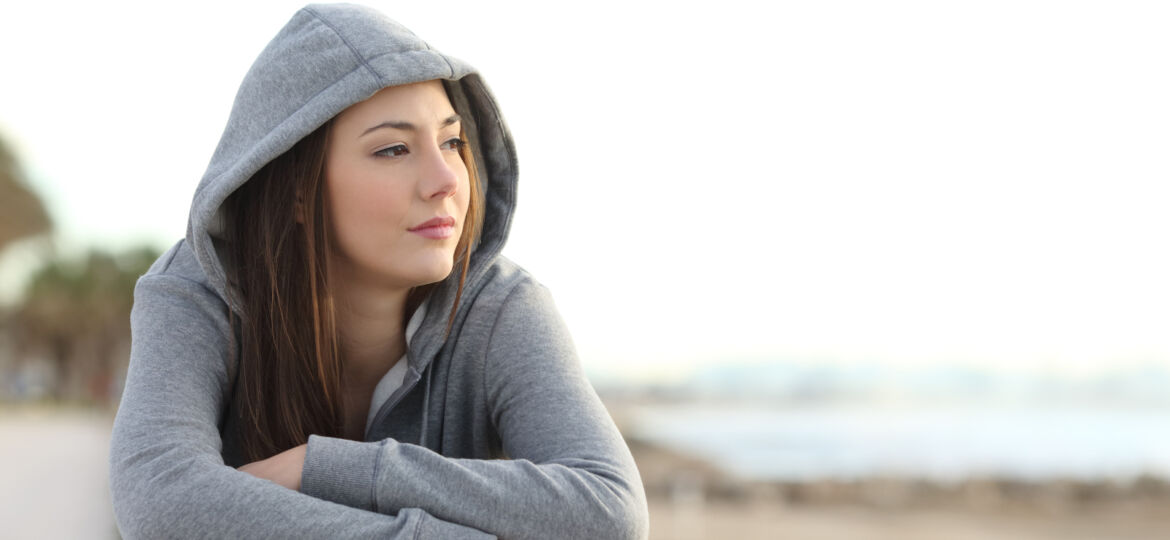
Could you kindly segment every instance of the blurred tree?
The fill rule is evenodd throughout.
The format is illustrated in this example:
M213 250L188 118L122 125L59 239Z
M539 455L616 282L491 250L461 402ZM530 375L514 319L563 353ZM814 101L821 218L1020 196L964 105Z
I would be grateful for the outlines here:
M51 227L51 221L41 201L26 186L22 172L14 154L0 138L0 251L13 242L22 238L48 232Z
M13 357L10 362L0 362L0 368L49 373L48 392L53 399L107 403L118 396L112 395L114 378L123 372L128 358L130 334L129 317L136 280L160 254L156 249L144 247L114 255L93 250L80 260L51 259L33 275L22 297L15 306L0 315L0 355L7 351ZM43 204L27 186L20 166L10 148L0 139L0 251L18 240L50 232L52 224Z
M93 250L81 261L53 260L34 274L22 300L10 314L8 326L17 355L29 362L47 362L52 378L50 393L53 399L108 403L117 397L111 394L113 378L123 371L128 357L130 336L129 317L136 280L160 254L153 248L144 247L114 255Z

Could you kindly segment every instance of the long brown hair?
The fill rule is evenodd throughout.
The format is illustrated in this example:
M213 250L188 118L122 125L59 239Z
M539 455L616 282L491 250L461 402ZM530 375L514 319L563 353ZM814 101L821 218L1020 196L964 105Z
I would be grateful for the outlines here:
M344 404L341 382L345 364L339 349L335 308L328 271L330 218L325 178L326 153L331 123L326 123L262 168L224 202L230 222L228 272L242 312L233 326L239 346L233 406L239 426L238 441L244 458L253 462L306 442L310 434L341 437L343 432ZM446 325L449 334L468 273L471 250L482 226L484 207L471 144L464 144L461 156L468 170L470 189L469 205L455 255L460 274L455 299ZM432 285L409 291L404 322L432 289Z

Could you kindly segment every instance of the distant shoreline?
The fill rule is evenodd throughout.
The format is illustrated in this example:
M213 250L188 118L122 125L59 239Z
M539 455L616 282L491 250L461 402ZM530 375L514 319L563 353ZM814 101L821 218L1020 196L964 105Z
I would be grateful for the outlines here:
M894 478L947 487L963 482L992 479L1014 493L1022 485L1059 483L1086 484L1150 485L1151 480L1170 481L1170 433L1164 429L1170 410L1109 408L1082 404L1007 405L970 403L958 405L920 404L829 404L799 407L766 402L664 402L653 400L607 400L607 405L625 435L709 462L733 477L785 484L819 483L835 479L847 483L853 479Z
M1062 513L1075 512L1088 507L1110 506L1145 507L1162 514L1170 504L1170 480L1153 476L1144 476L1131 481L1067 479L1033 481L1005 478L983 477L950 482L940 482L928 479L877 476L850 480L826 479L803 481L753 480L738 478L699 458L627 435L627 441L638 465L648 497L662 501L683 502L743 503L765 501L789 506L854 505L876 508L958 508L974 510L1028 510Z
M638 464L648 496L661 501L697 501L739 503L764 500L788 506L805 506L849 504L875 508L954 508L976 510L1021 509L1071 514L1089 507L1117 506L1140 512L1145 508L1162 513L1170 506L1170 478L1154 474L1119 477L1080 478L1066 477L1019 478L1006 475L974 475L948 480L912 475L878 474L836 478L829 476L792 479L756 479L735 474L718 463L638 432L633 422L638 408L648 403L608 400L606 404L623 433Z

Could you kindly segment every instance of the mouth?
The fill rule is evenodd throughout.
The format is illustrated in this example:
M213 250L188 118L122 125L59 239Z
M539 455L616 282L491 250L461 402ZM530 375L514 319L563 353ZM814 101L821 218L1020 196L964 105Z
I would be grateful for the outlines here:
M435 239L442 239L447 238L453 235L455 226L455 219L450 216L439 217L433 218L407 230L426 238Z

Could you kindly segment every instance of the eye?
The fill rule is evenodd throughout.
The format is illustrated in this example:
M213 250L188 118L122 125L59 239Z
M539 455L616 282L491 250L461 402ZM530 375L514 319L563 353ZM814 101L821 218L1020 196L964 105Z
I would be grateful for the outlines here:
M457 151L463 149L467 142L458 137L454 137L444 142L440 147L447 150L455 150Z
M405 155L409 152L406 146L401 144L391 146L375 151L373 155L385 157L400 157Z

